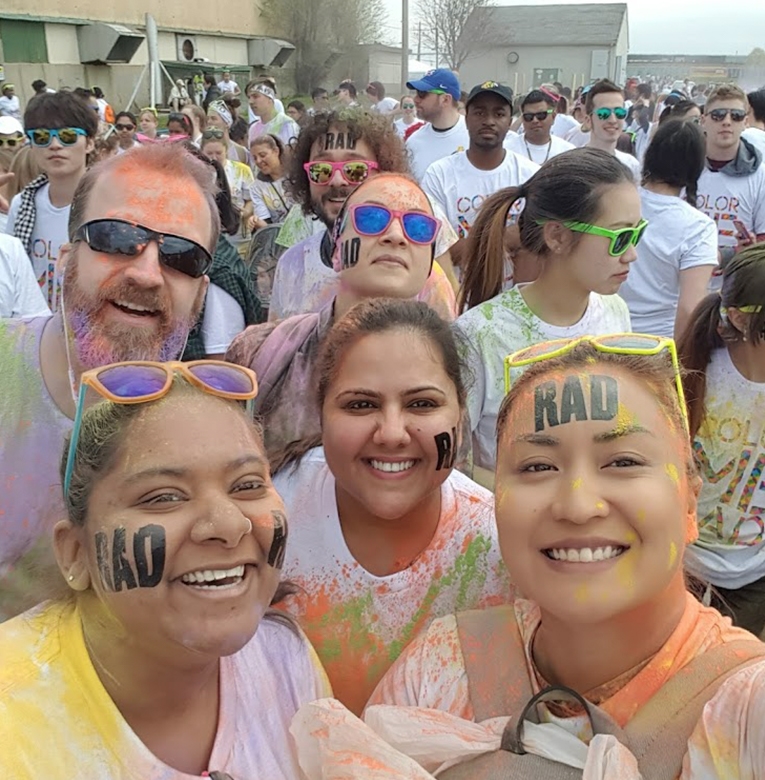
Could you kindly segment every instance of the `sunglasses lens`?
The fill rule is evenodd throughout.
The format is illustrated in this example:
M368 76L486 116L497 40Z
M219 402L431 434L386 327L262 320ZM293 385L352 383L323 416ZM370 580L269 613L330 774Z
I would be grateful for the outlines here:
M45 129L36 129L32 131L31 138L34 145L39 146L46 146L50 144L51 140L51 134L49 130Z
M391 213L386 207L371 205L360 205L353 212L354 224L357 232L363 235L378 235L384 231L390 223L391 219Z
M97 377L101 384L112 394L121 398L138 398L151 395L162 390L167 380L167 371L154 366L122 365L101 370Z
M76 144L78 138L78 134L74 128L63 128L58 131L58 135L60 142L64 145L72 145Z
M234 367L222 364L217 365L203 364L205 365L189 366L189 370L193 373L195 377L209 387L220 392L236 394L244 394L251 393L254 389L251 377L244 372Z
M628 112L626 108L620 108L614 108L613 112L616 118L621 120L626 118Z
M369 166L364 161L353 161L346 163L343 167L343 172L345 177L349 183L357 184L362 182L368 178L369 172Z
M626 252L632 241L633 236L633 232L629 230L626 230L621 233L613 240L612 249L612 254L616 255L620 255Z
M611 109L607 109L597 109L595 112L596 117L601 120L604 121L610 118L611 114Z
M160 257L166 265L193 278L198 278L202 276L208 271L211 264L210 257L202 247L191 241L181 237L165 236L160 245Z
M310 180L314 183L323 185L328 184L332 177L333 171L332 165L328 163L316 162L310 164L308 171Z
M612 336L610 337L606 336L598 337L598 341L604 346L611 348L639 350L654 349L660 342L661 338L638 334L629 334L627 335Z
M141 228L127 224L109 220L100 220L87 224L87 242L90 248L95 251L107 254L121 254L129 256L136 256L144 248L149 239L148 234Z
M742 122L746 117L746 111L738 109L739 110L735 109L730 111L731 119L736 122Z
M428 215L415 213L407 213L402 216L405 233L412 242L423 244L429 244L434 240L438 226L438 222L433 218Z
M116 129L120 131L130 131L134 129L134 126L132 125L117 124L116 126L115 124Z

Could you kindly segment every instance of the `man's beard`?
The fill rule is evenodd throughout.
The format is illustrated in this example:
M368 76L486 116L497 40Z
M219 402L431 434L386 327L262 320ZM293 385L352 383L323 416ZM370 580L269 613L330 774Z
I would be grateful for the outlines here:
M172 317L172 304L166 290L147 290L125 281L104 282L94 295L85 294L79 283L78 265L76 250L68 263L63 282L63 298L65 323L73 340L77 360L84 370L123 361L136 360L167 361L179 359L185 347L189 332L196 322L204 303L205 287L201 286L188 318L180 319ZM102 310L114 300L123 300L155 311L158 318L158 327L143 327L105 321Z
M331 231L335 221L335 216L330 216L325 209L324 204L331 199L335 199L342 198L344 202L356 188L356 186L347 186L339 187L329 186L326 192L323 192L319 199L313 201L313 209L314 213L325 226ZM341 206L337 206L339 210Z

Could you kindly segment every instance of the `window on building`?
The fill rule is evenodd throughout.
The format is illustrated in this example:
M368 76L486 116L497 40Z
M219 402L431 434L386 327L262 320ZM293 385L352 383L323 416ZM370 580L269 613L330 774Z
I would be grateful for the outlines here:
M46 63L48 59L44 24L40 22L33 22L17 20L0 19L0 38L3 44L4 58L5 63Z

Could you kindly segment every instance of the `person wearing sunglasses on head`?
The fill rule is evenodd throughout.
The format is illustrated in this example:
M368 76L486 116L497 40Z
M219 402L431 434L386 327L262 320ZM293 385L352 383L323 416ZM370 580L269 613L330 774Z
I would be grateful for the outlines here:
M762 518L765 511L763 469L765 458L765 271L765 244L756 244L741 251L723 268L721 293L709 295L698 305L678 346L683 366L693 445L702 483L698 512L699 540L687 550L687 570L700 581L705 600L733 618L735 624L765 638L765 537Z
M539 166L552 157L574 148L574 145L566 141L561 137L551 133L557 115L556 108L558 101L554 94L538 89L528 93L521 102L521 115L523 126L523 135L508 135L504 145L506 149L527 158Z
M628 307L617 293L637 255L635 248L645 229L638 192L629 172L614 156L600 150L587 148L567 152L548 161L524 185L501 190L486 200L470 233L467 250L467 265L460 296L460 306L466 310L454 324L463 335L468 365L474 380L469 389L468 399L475 479L490 482L496 461L496 420L505 391L501 362L496 357L547 339L630 331ZM531 258L534 281L506 288L505 245L508 213L521 197L525 204L517 221L520 246Z
M765 773L765 707L765 645L748 632L734 627L716 610L703 606L686 588L683 566L689 544L697 538L696 513L699 482L691 451L676 349L673 340L630 333L541 343L507 356L508 392L498 416L495 514L502 557L522 596L511 605L439 618L406 649L370 699L369 716L377 704L422 708L430 745L440 737L436 709L469 723L448 721L450 735L462 736L469 747L439 778L635 777L697 780L727 777L756 780ZM479 757L469 749L480 738L496 740L497 748ZM479 725L501 717L504 734Z
M60 281L56 266L63 247L68 241L68 223L73 196L86 169L88 155L92 152L99 125L97 112L92 110L89 104L73 93L59 92L39 95L28 102L24 117L25 132L30 145L30 154L42 172L12 199L5 230L20 239L28 254L40 286L51 310L56 311L59 305Z
M737 85L725 84L713 89L708 98L700 124L706 135L706 165L699 180L699 208L717 222L722 266L726 263L737 250L752 243L765 240L765 167L762 154L750 141L743 137L749 105L745 94Z
M137 123L135 115L127 111L122 111L117 114L115 118L115 130L118 140L118 149L117 153L121 154L140 145L136 139Z
M357 304L328 331L317 360L315 385L311 390L321 416L321 440L303 440L290 445L289 456L275 473L274 483L285 504L290 522L290 538L283 575L298 588L282 605L299 620L326 668L336 698L358 715L381 677L417 631L425 628L433 619L460 609L477 609L510 601L513 593L499 557L490 493L452 468L464 411L466 383L452 329L424 303L410 300L374 299Z
M617 145L624 131L628 111L626 107L623 91L607 78L594 83L588 91L585 99L586 121L590 134L589 147L603 150L613 155L631 171L636 185L641 179L640 162L632 155L617 149Z
M123 359L178 359L204 302L212 256L220 229L214 181L209 167L186 152L180 144L145 144L127 154L114 156L86 171L75 194L69 224L69 242L62 248L58 266L62 277L62 303L52 317L4 321L0 329L0 452L0 517L0 620L12 608L5 603L14 596L14 584L29 590L31 581L19 560L39 541L38 552L48 551L47 536L54 522L62 516L61 496L55 474L55 452L71 428L75 410L74 397L83 371Z
M440 223L434 216L428 198L418 185L406 174L383 173L367 180L349 196L335 223L331 236L331 259L333 271L338 277L335 295L320 311L297 315L280 321L251 326L234 340L226 354L226 359L252 368L260 377L263 390L255 403L255 412L263 418L267 451L275 469L281 450L291 443L314 438L320 431L319 413L311 392L314 365L320 344L331 326L357 303L370 298L415 298L422 290L433 268L436 241Z
M74 774L90 778L162 778L221 777L293 780L301 775L288 727L300 705L331 695L327 679L309 642L289 617L269 607L289 589L279 582L289 533L283 504L272 482L260 432L243 405L257 393L257 380L251 371L215 360L186 363L120 362L83 373L72 434L59 459L64 508L52 536L58 571L52 599L0 627L2 699L0 703L0 769L18 778L62 780ZM95 402L85 411L86 396Z
M276 239L278 244L290 247L279 260L274 273L268 320L273 321L301 313L316 312L330 302L338 290L339 280L333 269L331 236L338 214L349 195L362 183L383 172L408 172L408 166L403 145L385 118L375 114L347 109L342 112L321 112L316 114L302 131L291 154L290 188L298 205L291 209ZM436 239L436 263L418 299L427 301L442 317L453 319L455 315L455 293L440 263L450 266L449 249L458 239L440 211L435 215L444 221Z

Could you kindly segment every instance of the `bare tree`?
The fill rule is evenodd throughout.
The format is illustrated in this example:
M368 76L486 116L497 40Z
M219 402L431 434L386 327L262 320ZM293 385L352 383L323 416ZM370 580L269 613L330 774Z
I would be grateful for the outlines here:
M283 38L295 45L295 79L298 93L307 95L314 86L318 86L330 71L336 55L346 53L359 43L370 43L380 39L386 15L382 0L261 0L260 10L269 33Z
M422 24L422 39L428 49L439 52L439 62L442 58L451 69L458 70L467 59L480 47L485 46L492 33L492 18L490 0L417 0L417 12Z

